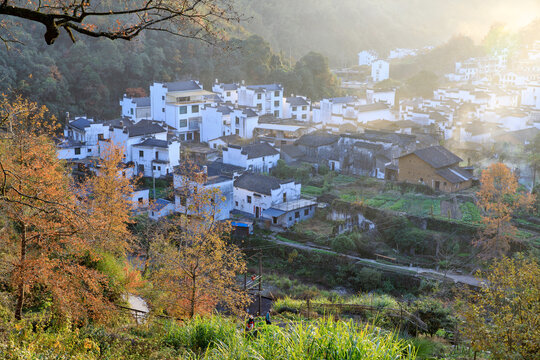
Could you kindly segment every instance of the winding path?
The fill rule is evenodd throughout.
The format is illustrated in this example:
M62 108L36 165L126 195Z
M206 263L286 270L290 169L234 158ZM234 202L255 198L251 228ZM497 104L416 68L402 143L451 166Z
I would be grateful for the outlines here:
M368 265L382 269L402 273L412 273L416 275L432 279L442 279L446 278L454 281L454 283L459 283L466 284L471 286L480 287L481 282L473 276L456 274L451 272L444 273L431 269L418 267L386 264L380 263L372 259L363 258L356 256L340 253L330 250L300 243L283 241L272 236L265 238L268 240L277 244L307 251L322 251L347 258Z

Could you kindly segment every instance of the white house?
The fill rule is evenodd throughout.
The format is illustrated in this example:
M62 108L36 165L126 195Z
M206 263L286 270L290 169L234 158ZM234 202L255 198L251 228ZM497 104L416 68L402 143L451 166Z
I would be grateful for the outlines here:
M133 146L142 142L145 138L152 137L157 140L167 140L167 130L163 127L163 123L155 121L146 120L142 120L135 124L127 120L110 121L110 140L115 144L124 148L124 154L126 162L134 161L133 157L132 148Z
M180 164L180 142L176 140L161 140L150 137L152 138L147 138L136 144L132 145L131 150L131 160L135 163L138 173L148 177L155 177L157 178L168 175L173 173L173 168Z
M143 119L151 119L152 116L151 111L151 104L150 97L143 97L129 98L124 94L123 98L120 102L121 109L122 113L122 117L130 118L132 121L137 122Z
M267 114L271 114L278 118L283 118L283 87L278 84L270 84L268 85L252 85L248 86L242 85L238 90L238 105L255 108L260 115Z
M521 100L521 104L526 106L530 106L536 109L540 109L540 83L531 83L522 91Z
M373 61L371 75L373 82L379 82L384 80L389 79L390 69L390 63L384 60L375 60L377 61Z
M360 104L365 104L365 101L360 100L356 97L350 96L346 96L344 97L340 97L320 100L320 104L318 109L314 109L313 118L320 122L324 124L340 124L343 122L338 118L343 116L347 108L353 108ZM356 116L352 116L353 119L356 119Z
M382 102L377 102L371 104L361 105L356 107L357 117L357 121L361 124L365 124L371 121L378 120L396 120L392 114L388 105Z
M196 81L185 81L166 83L155 83L150 87L151 111L153 120L163 121L168 125L174 128L181 141L190 140L198 140L199 136L199 125L201 118L201 111L204 106L214 102L215 98L215 94L211 92L203 90L202 86Z
M94 120L83 117L79 117L74 120L67 123L64 129L64 139L57 145L58 153L58 157L61 159L84 159L88 157L99 156L100 150L99 141L107 140L109 137L109 127L101 123L94 122Z
M400 59L411 56L415 56L418 54L418 50L416 49L397 48L392 50L391 49L388 59Z
M259 173L268 172L275 166L280 158L280 155L278 151L267 143L257 143L243 146L231 145L223 148L223 163L240 167L247 170Z
M385 103L391 107L395 106L396 89L388 89L382 90L366 89L366 98L367 104L373 104L371 103L381 102Z
M306 97L296 96L285 98L283 109L283 118L290 118L302 121L310 121L310 103Z
M364 50L358 53L358 64L359 66L363 66L367 65L367 66L371 65L373 61L375 61L378 57L377 53L375 51L371 50Z
M233 83L228 84L220 83L216 80L216 83L212 87L212 91L220 96L220 97L224 102L228 102L235 105L238 101L238 92L239 84Z
M149 217L154 220L158 220L159 218L167 216L174 212L175 208L174 202L164 199L159 198L152 202L149 207L148 212Z
M258 124L259 116L255 111L250 108L238 108L228 105L210 105L201 110L200 142L207 142L222 136L237 135L245 139L252 139L254 130Z
M190 195L195 191L201 192L201 187L209 191L216 189L218 190L214 197L209 205L213 209L204 209L209 213L213 214L215 220L227 220L230 216L230 212L234 209L233 204L233 182L235 177L240 175L233 171L232 176L225 174L220 167L212 167L202 166L200 175L205 178L200 182L190 181L186 179L182 169L179 167L175 169L173 180L175 192L175 211L183 214L192 213L189 209L190 205Z
M293 180L281 180L271 176L247 173L240 176L234 182L234 209L247 213L256 218L261 218L265 210L269 209L273 206L291 201L300 199L301 191L301 184L297 183Z

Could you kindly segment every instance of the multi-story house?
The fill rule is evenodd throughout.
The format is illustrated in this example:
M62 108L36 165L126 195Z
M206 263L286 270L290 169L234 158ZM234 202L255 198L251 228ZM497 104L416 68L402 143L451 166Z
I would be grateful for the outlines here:
M139 144L149 137L152 137L157 140L167 141L167 131L162 122L146 120L142 120L135 124L127 119L122 119L122 120L110 122L110 140L115 144L123 147L124 151L125 162L136 161L133 157L132 147L137 144ZM108 124L109 122L104 123Z
M207 106L201 111L200 142L208 142L222 136L237 135L245 139L252 139L254 130L258 124L259 116L255 111L250 108L240 108L229 105L213 105Z
M254 108L260 115L267 114L271 114L278 118L283 118L283 87L278 84L269 84L267 85L241 85L238 90L238 105Z
M290 118L301 121L311 121L310 111L311 112L310 106L311 107L309 100L306 97L296 96L285 98L283 109L283 118Z
M109 127L102 123L94 122L94 120L84 117L79 117L72 121L68 121L64 129L64 138L58 145L58 157L61 159L83 159L94 156L99 156L100 149L99 145L99 141L109 139Z
M139 174L148 177L155 177L157 178L168 175L173 173L173 168L180 164L180 142L175 139L173 140L160 140L152 137L144 139L138 143L131 146L131 158L134 163Z
M384 60L377 60L372 62L371 67L372 65L371 77L373 82L379 82L384 80L389 79L390 69L390 63Z
M216 80L216 83L212 87L212 91L217 94L218 94L220 98L224 101L235 105L238 101L238 92L239 84L233 83L228 84L220 83Z
M122 113L122 117L128 118L135 122L145 119L152 119L151 108L151 104L150 97L141 97L129 98L124 93L124 96L120 103Z
M277 163L280 158L280 155L278 151L267 143L255 143L257 144L244 145L246 146L230 145L222 149L223 153L223 163L240 167L247 170L258 173L268 173Z
M371 65L373 61L375 61L378 57L377 53L375 51L371 50L364 50L358 53L358 65L361 66L367 66Z
M150 88L151 110L153 120L162 121L174 128L181 141L199 140L199 126L201 119L201 111L204 106L215 102L215 94L211 92L203 90L202 86L199 82L191 80L192 81L185 81L165 83L154 83Z

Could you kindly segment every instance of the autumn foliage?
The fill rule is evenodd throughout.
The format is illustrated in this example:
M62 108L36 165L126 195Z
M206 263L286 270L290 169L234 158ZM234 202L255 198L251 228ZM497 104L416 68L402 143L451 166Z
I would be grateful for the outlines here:
M481 256L487 258L499 257L506 254L510 250L511 244L518 241L516 235L517 229L513 226L511 222L513 214L519 209L526 210L530 208L534 201L534 197L529 193L522 193L518 192L518 183L515 176L508 167L501 163L497 163L492 165L487 169L482 172L480 190L477 194L478 198L478 204L484 212L483 221L485 227L474 242L482 251Z

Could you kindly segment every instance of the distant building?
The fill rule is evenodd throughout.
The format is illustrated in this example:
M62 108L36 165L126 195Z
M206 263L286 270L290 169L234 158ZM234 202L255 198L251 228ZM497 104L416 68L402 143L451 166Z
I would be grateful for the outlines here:
M411 56L415 56L418 54L418 50L415 49L397 48L392 50L391 49L388 59L400 59Z
M164 199L159 198L154 201L149 207L148 214L151 219L158 220L159 218L167 216L174 212L175 206L174 202Z
M134 163L139 174L148 177L155 177L157 178L168 175L173 173L173 168L180 164L180 142L176 140L170 140L170 141L151 138L147 138L131 147L131 158Z
M448 150L441 146L434 146L426 148L419 149L398 158L398 181L426 185L438 191L453 192L469 188L472 184L473 175L470 169L459 167L459 163L463 160Z
M122 116L130 119L135 122L145 119L152 119L151 108L151 104L150 97L145 97L129 98L124 93L124 96L120 103L122 110Z
M372 69L371 73L372 81L375 82L379 82L384 80L389 79L390 71L390 63L384 60L377 60L372 62Z
M253 132L259 121L259 116L252 108L239 108L232 105L219 104L221 105L215 105L207 106L201 110L200 139L201 142L208 142L222 136L237 135L242 138L247 139L253 138Z
M278 118L283 118L283 87L278 84L269 84L267 85L248 85L250 86L242 85L238 90L238 105L254 108L260 115L267 114L271 114Z
M283 111L283 117L303 121L310 121L310 102L305 97L297 96L293 96L285 99Z
M216 83L212 87L212 91L217 94L218 94L221 99L226 102L233 104L238 104L238 94L239 84L234 83L226 84L222 83L218 83L218 81L216 78Z
M231 145L223 148L223 163L240 167L246 170L258 173L267 173L275 166L276 166L280 156L278 151L270 145L266 143L258 143L243 146Z
M373 61L375 61L378 57L377 53L375 51L371 50L365 50L358 53L358 65L361 66L367 66L371 65Z

